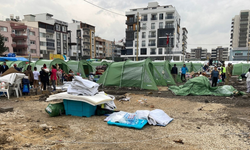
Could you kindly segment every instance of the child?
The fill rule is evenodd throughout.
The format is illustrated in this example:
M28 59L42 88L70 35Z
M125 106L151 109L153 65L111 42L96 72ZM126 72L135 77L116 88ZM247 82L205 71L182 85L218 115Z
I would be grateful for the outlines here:
M37 67L34 67L33 76L34 74L34 88L37 88L39 85L39 78L40 74L37 70Z

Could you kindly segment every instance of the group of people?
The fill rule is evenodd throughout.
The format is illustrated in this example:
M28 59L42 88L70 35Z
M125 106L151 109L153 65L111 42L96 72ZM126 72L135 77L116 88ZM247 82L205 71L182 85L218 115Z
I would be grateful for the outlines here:
M183 67L181 69L181 79L184 83L186 80L186 74L188 71L188 67L187 69L186 64L183 64ZM177 82L176 78L177 80L178 71L178 67L177 69L176 65L175 63L173 68L172 66L171 73L173 77L175 82Z

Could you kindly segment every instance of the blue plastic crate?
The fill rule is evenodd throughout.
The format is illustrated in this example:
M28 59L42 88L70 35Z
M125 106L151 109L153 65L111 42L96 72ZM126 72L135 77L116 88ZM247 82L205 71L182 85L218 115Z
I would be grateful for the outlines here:
M76 101L64 99L63 101L66 115L76 116L83 117L81 116L90 117L94 115L95 115L95 113L97 106L94 106L89 104L85 102Z

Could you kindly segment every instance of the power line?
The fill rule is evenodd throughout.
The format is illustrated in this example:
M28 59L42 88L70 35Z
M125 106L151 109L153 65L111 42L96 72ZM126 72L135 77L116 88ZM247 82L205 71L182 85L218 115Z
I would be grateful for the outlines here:
M86 0L82 0L94 6L109 12L112 13L117 14L115 15L126 16L121 14L120 14L107 9L92 3Z

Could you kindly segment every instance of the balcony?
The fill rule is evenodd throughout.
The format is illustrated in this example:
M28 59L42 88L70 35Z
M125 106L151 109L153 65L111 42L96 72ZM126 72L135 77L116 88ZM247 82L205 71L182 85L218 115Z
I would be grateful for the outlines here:
M126 31L136 31L132 28L127 28Z
M156 44L154 43L149 43L148 46L156 46Z
M90 45L90 41L83 41L83 45L84 44Z
M157 17L152 17L151 20L157 20Z
M88 48L83 48L83 51L90 51L90 49Z
M86 31L90 31L90 28L84 27L82 27L82 30Z
M155 38L157 36L155 35L150 35L147 37L151 38Z
M54 35L54 30L50 29L46 29L46 32L49 33L53 33Z
M27 35L21 34L13 34L15 35L11 34L12 38L15 39L27 39Z
M128 19L130 20L126 20L126 24L132 24L137 22L137 20L135 19Z
M89 37L91 36L87 34L83 34L83 37Z
M166 29L170 28L174 28L174 25L166 25L165 27Z
M56 47L52 46L47 45L47 50L55 50L55 48Z
M14 42L11 44L14 49L16 47L16 43Z
M50 38L46 38L46 42L49 42L54 43L55 41L55 40Z
M174 19L174 16L166 16L165 19Z
M12 29L18 30L22 30L27 29L27 26L25 25L20 25L12 23L10 24Z
M27 48L29 46L25 43L17 43L16 46L16 48Z

